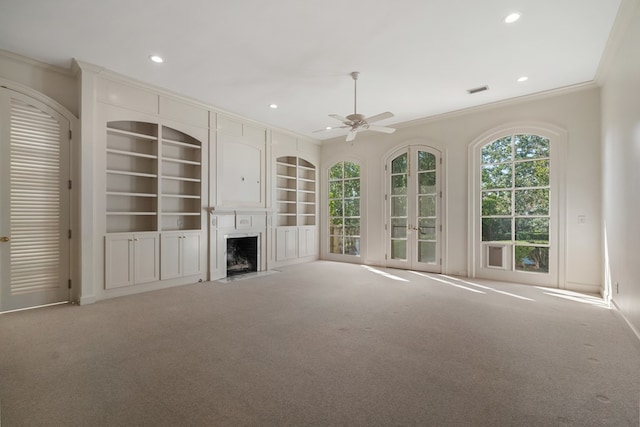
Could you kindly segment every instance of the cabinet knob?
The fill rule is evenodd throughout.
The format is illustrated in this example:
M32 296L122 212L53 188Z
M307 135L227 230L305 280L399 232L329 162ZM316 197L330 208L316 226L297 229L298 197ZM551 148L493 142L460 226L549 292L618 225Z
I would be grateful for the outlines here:
M6 236L4 236L0 238L0 242L9 242L10 240L10 238Z

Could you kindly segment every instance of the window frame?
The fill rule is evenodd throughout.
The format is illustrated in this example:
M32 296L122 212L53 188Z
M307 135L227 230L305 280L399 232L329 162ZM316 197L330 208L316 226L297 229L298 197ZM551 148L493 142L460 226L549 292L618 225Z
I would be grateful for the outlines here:
M507 124L491 130L478 137L468 145L468 215L467 276L495 280L515 281L520 283L547 286L565 287L566 279L564 254L566 245L566 212L565 189L566 181L564 165L566 157L568 136L567 131L551 124L526 122ZM549 275L512 269L513 254L509 253L506 256L507 268L488 266L488 245L496 246L496 242L482 242L482 227L481 172L482 168L481 151L484 146L496 140L516 134L527 134L536 135L549 139L550 143L549 158L549 175L550 185L549 216L551 226L549 232L550 253L549 258Z

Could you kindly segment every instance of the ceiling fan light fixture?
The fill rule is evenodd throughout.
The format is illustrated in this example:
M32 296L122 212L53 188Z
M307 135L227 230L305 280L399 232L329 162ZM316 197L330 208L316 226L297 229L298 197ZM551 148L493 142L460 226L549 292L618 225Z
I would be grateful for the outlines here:
M378 125L372 126L369 124L371 123L394 117L393 113L389 112L382 113L369 117L367 117L362 114L357 113L357 80L360 73L356 71L349 73L354 82L354 109L352 114L345 116L334 114L330 114L329 117L339 120L344 125L334 127L328 126L321 130L313 132L318 132L324 130L330 130L336 128L342 128L349 129L346 140L348 142L352 142L355 138L357 133L362 130L370 130L389 134L394 132L397 129Z
M272 109L277 109L278 107L278 105L274 103L273 103L268 106Z
M526 76L522 76L517 79L517 82L524 82L528 80L528 77Z

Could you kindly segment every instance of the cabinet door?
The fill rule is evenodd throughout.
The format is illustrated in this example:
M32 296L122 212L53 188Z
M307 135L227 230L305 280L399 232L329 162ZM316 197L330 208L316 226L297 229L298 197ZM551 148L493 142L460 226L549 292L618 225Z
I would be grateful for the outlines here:
M202 234L199 232L194 232L190 233L182 233L182 276L196 275L202 273Z
M276 230L276 260L281 261L291 259L297 256L298 243L297 232L297 227L278 227Z
M182 276L181 265L181 254L180 247L182 239L182 234L178 233L162 233L161 238L161 276L162 280L165 280Z
M299 240L298 245L299 257L303 257L312 256L317 254L316 239L316 226L312 227L300 227L298 231Z
M134 282L137 284L155 281L159 280L159 237L157 233L151 234L138 234L134 235Z
M105 237L105 289L109 289L127 286L134 284L133 255L132 249L133 247L133 234L119 235L109 235Z

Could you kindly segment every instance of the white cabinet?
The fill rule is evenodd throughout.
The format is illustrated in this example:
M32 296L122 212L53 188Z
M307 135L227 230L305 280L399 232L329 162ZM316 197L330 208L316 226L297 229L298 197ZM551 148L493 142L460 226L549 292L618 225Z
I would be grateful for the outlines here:
M105 236L105 288L110 289L155 281L159 280L159 233L116 233Z
M294 226L292 227L278 227L276 230L276 261L283 261L293 259L297 257L298 241L298 228Z
M305 257L317 255L318 251L316 239L317 226L305 226L298 228L298 257L302 258Z
M164 280L181 277L201 274L203 265L202 258L202 233L198 232L164 232L161 237L161 279Z

